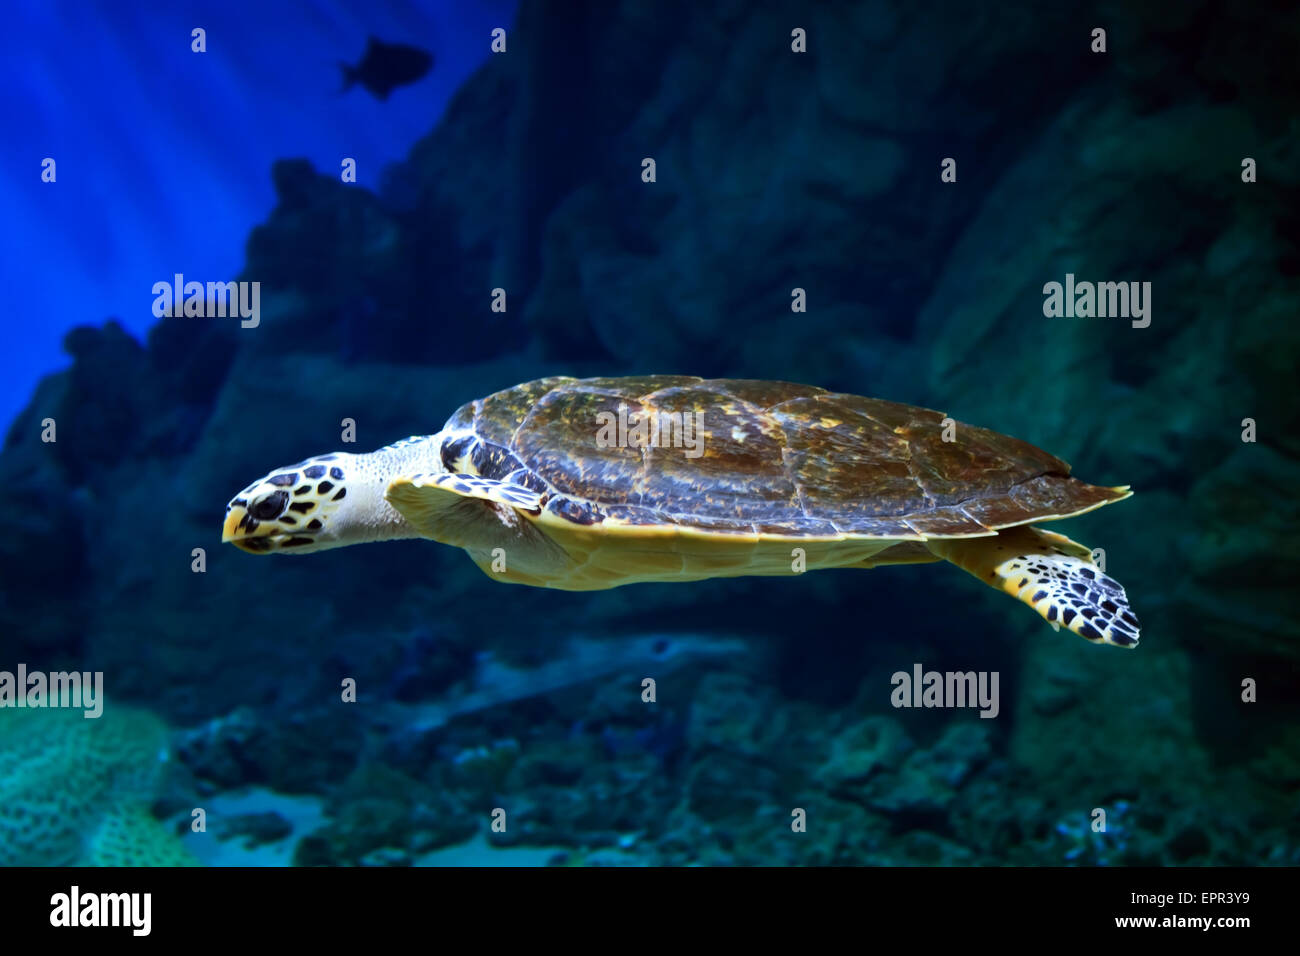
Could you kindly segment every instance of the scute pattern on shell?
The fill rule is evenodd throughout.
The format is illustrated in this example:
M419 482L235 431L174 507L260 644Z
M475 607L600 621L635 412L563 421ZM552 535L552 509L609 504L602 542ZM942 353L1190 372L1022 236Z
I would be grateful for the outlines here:
M506 479L493 465L523 470L558 495L578 503L589 520L646 526L677 526L726 532L808 535L848 534L887 538L982 535L994 529L1077 512L1124 497L1123 492L1071 479L1068 464L1025 442L989 430L957 423L954 442L943 442L941 412L790 383L667 376L629 378L548 378L516 386L463 406L447 427L474 433L486 448L479 454L484 477ZM664 413L702 416L702 456L689 458L682 446L602 447L598 440L602 411L619 417L621 404L626 418Z

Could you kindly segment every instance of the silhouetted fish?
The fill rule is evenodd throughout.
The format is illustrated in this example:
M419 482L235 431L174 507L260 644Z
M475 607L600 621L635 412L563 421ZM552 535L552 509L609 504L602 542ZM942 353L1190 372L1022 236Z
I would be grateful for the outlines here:
M744 654L749 645L737 636L698 633L621 635L610 639L572 637L545 662L534 668L521 668L495 661L489 654L478 660L471 683L432 699L410 703L389 702L380 709L385 721L413 735L441 727L455 717L605 679L619 678L636 693L640 693L639 681L648 676L657 678L683 666Z
M427 74L433 64L433 55L410 45L384 43L371 36L361 61L355 67L340 62L344 77L343 92L358 82L380 100L385 100L395 88L415 82Z

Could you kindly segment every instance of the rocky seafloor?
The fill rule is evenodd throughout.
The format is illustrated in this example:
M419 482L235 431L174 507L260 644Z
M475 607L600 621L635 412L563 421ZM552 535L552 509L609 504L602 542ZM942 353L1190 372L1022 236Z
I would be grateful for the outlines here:
M523 860L551 864L1300 864L1300 624L1293 595L1300 568L1300 404L1295 397L1300 279L1300 127L1295 118L1297 14L1196 3L1100 4L1092 12L985 5L966 18L906 2L821 3L798 14L771 2L574 4L564 18L523 2L505 55L491 59L376 194L287 158L272 170L280 202L248 239L244 279L262 282L262 322L168 317L141 344L92 311L66 341L72 368L44 379L0 452L0 618L5 662L103 672L112 700L154 712L171 726L167 770L146 790L153 818L177 829L205 863L397 864ZM562 593L497 585L453 549L414 540L297 558L255 558L217 544L224 503L268 469L340 447L340 422L355 421L358 451L434 430L463 402L533 377L653 372L784 379L932 407L1047 448L1092 482L1133 485L1135 497L1061 529L1105 553L1145 626L1138 651L1088 646L943 565ZM1041 288L1066 276L1152 282L1152 322L1043 318ZM1000 673L1000 714L891 707L891 674L914 667ZM1108 53L1088 51L1092 26L1108 27ZM791 27L808 30L809 53L789 53ZM208 810L208 835L188 833L193 807ZM940 159L958 157L958 182L940 183ZM121 801L77 817L94 830ZM658 674L658 702L640 698L645 674ZM808 312L790 313L791 288L807 290ZM657 159L657 182L641 182L642 157ZM1242 157L1257 160L1258 182L1242 182ZM357 703L340 702L343 679L357 681ZM490 309L496 287L508 290L507 312Z

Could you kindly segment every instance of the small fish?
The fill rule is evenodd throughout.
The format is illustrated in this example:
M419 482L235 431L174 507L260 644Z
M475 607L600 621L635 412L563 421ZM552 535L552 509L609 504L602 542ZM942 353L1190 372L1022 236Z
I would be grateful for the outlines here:
M410 45L385 43L371 36L362 59L356 66L340 63L344 78L343 92L358 83L382 101L397 87L413 83L425 76L433 65L434 59L432 54Z

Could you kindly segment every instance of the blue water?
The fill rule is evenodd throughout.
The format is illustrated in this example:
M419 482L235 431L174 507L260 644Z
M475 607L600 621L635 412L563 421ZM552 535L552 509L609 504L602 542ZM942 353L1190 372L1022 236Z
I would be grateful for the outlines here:
M153 325L151 286L179 272L207 282L231 278L242 268L244 239L274 205L269 169L275 159L306 156L319 170L337 170L343 156L356 158L358 182L374 187L382 170L432 129L462 82L487 56L490 29L513 22L513 0L478 0L464 5L421 2L262 2L251 4L13 0L6 4L0 49L5 149L0 152L0 271L5 296L5 347L0 353L0 424L7 428L41 376L66 364L60 343L69 328L114 317L139 338ZM339 61L357 62L370 34L433 51L436 65L427 76L380 102L359 87L341 95ZM191 53L190 31L197 26L207 30L207 53ZM57 162L57 183L41 182L41 162L48 156Z

